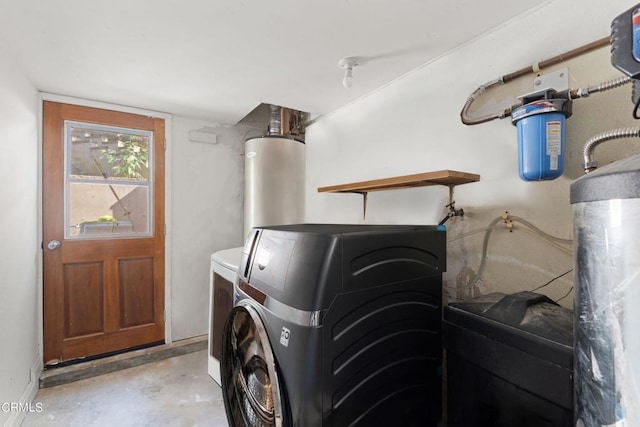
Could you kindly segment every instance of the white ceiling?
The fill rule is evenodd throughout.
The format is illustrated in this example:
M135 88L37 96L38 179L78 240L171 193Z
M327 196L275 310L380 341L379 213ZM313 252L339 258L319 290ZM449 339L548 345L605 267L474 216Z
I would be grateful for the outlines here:
M423 64L548 0L149 0L0 0L0 44L6 44L28 76L41 91L114 103L225 123L236 123L260 103L273 104L321 115L329 112L378 88ZM354 86L346 90L341 84L343 72L336 63L345 56L358 56L362 62L354 71Z

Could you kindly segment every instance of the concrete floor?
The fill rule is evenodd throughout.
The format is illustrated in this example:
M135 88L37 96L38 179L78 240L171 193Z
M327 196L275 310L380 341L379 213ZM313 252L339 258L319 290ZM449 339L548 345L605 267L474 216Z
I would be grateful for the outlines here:
M42 403L42 412L29 412L21 426L25 427L52 426L78 427L101 426L135 427L150 426L228 426L220 387L207 374L207 350L195 352L92 378L50 388L39 390L33 404Z

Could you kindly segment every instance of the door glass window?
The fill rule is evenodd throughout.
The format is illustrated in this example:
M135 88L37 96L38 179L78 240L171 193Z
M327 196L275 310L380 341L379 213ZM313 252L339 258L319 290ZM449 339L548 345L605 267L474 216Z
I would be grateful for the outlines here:
M151 236L153 228L152 206L153 184L152 162L153 132L70 121L65 121L65 238L70 239L84 238Z

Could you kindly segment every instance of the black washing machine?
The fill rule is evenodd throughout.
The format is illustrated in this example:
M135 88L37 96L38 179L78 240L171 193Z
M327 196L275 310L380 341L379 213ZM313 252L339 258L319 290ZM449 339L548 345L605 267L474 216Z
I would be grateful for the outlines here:
M251 231L242 255L235 292L235 305L226 322L221 367L223 394L230 426L342 426L363 425L436 426L441 418L441 309L442 275L446 265L446 231L440 226L299 224L295 225L255 228Z

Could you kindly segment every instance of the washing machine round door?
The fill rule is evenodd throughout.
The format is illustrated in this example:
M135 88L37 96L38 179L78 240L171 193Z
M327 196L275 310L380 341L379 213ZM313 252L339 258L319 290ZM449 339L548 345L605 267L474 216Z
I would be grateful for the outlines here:
M264 325L257 311L249 301L240 301L228 316L223 337L221 371L222 389L228 421L231 427L251 426L256 427L279 427L283 425L281 390L276 369L275 360Z

